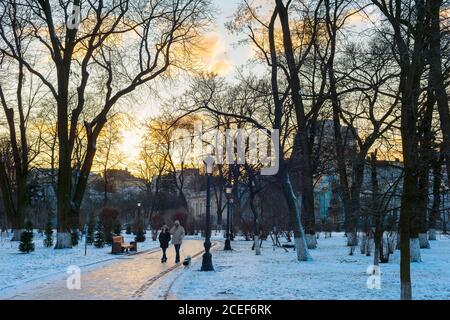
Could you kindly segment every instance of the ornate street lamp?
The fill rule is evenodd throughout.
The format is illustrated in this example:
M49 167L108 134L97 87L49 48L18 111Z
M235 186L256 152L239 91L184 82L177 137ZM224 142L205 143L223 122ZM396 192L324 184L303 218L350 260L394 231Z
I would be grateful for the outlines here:
M231 215L231 199L233 188L232 184L227 184L225 188L226 197L227 201L227 214L226 233L226 237L224 251L228 251L232 250L231 245L231 233L230 229Z
M205 252L203 256L202 262L201 271L215 271L212 262L212 256L210 252L211 244L210 238L211 236L211 221L210 223L211 215L211 190L210 192L211 177L213 173L214 167L214 158L209 155L204 159L205 170L207 178L206 203L206 221L205 240L204 244Z

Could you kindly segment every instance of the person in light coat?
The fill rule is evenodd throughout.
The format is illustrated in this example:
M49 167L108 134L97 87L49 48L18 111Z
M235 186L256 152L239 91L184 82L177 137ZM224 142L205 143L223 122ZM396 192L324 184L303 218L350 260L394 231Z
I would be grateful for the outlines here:
M180 261L180 248L182 244L183 239L185 235L185 231L183 227L178 220L176 220L173 227L171 228L170 233L172 236L172 244L174 245L176 253L176 258L175 263L179 263Z

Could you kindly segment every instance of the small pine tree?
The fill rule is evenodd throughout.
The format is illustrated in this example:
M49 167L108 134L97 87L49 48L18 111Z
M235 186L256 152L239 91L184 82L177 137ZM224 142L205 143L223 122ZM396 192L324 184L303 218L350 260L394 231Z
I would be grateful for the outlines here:
M45 232L44 246L48 248L53 246L53 230L51 222L48 222L46 227Z
M27 221L25 225L25 231L22 233L21 238L21 242L19 246L19 250L24 253L29 253L34 251L35 247L34 243L33 242L33 226L31 222L32 221Z
M99 248L103 248L105 245L105 240L104 229L102 224L101 221L98 221L96 226L95 231L94 243L95 247Z
M79 236L79 231L77 229L73 229L71 234L72 246L78 246L79 242L80 234Z
M89 217L88 228L86 238L87 244L91 244L90 245L94 243L95 231L96 226L95 222L95 218L93 214Z
M145 242L146 239L144 231L142 227L139 227L137 233L136 231L135 241L139 243Z
M113 225L113 232L115 236L121 236L122 230L122 226L119 221L116 220Z
M132 231L131 229L131 225L129 224L127 224L126 230L126 234L129 235L131 235Z
M113 240L113 232L112 223L108 223L105 225L103 225L103 229L105 242L106 244L111 245Z

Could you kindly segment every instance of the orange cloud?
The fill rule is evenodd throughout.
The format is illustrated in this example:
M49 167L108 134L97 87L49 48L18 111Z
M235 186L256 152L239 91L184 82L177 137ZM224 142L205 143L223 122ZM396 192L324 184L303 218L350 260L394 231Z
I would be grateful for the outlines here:
M198 62L199 65L206 71L215 73L219 75L223 75L231 71L233 67L232 63L228 58L225 45L220 36L217 32L212 32L202 36L199 41L197 45L193 51L193 55Z

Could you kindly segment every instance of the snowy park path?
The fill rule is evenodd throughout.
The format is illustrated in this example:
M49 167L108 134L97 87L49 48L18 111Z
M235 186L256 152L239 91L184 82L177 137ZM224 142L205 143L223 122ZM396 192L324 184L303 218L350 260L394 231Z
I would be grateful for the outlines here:
M81 272L81 290L71 290L67 289L67 275L59 279L43 282L22 292L13 295L8 299L55 300L114 300L137 299L141 298L145 291L157 280L168 273L180 267L174 263L175 257L175 253L172 245L168 250L168 261L165 265L160 263L161 253L159 250L132 256L125 256L116 262L90 270ZM189 255L193 257L199 256L203 251L203 241L199 240L187 240L183 242L181 254L182 258Z

